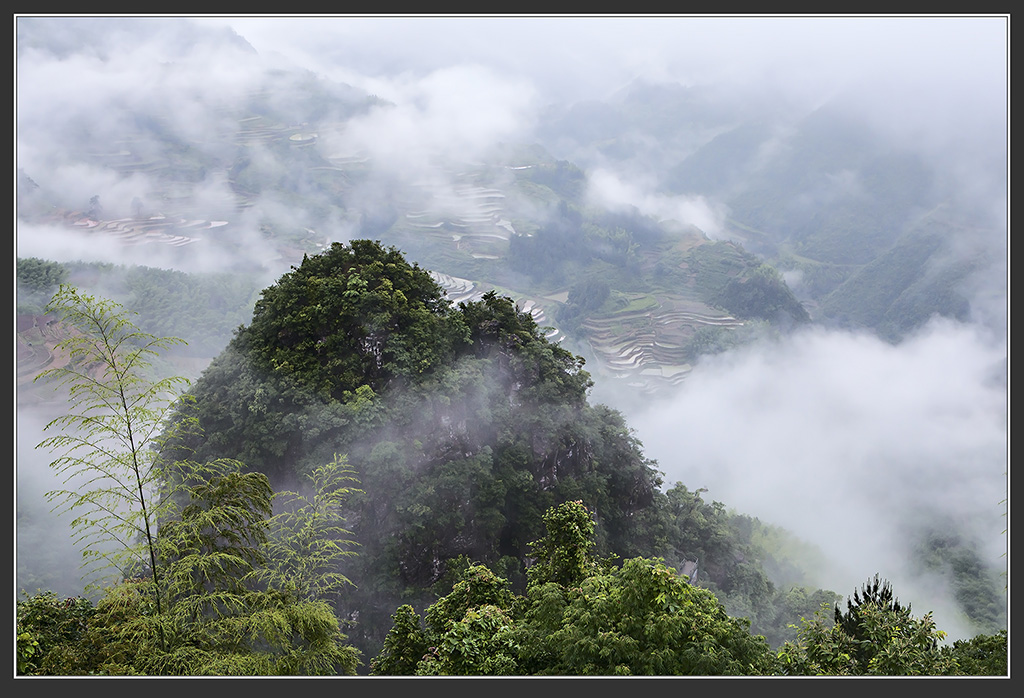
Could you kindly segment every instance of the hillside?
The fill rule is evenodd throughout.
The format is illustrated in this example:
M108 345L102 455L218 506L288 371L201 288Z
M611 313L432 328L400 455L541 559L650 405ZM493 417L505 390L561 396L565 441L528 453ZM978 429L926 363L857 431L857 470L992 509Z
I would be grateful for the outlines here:
M720 503L708 504L679 484L665 492L658 472L618 412L586 399L592 380L581 359L546 338L531 314L492 291L452 307L427 271L405 261L396 249L358 240L309 257L261 294L253 315L189 391L195 403L183 408L178 419L195 418L202 435L173 444L170 452L200 459L233 458L270 477L275 486L287 487L337 452L355 466L363 492L351 511L350 525L361 550L343 572L360 584L338 601L340 608L359 612L360 624L352 636L362 646L373 648L400 599L431 600L466 559L498 568L516 588L523 588L529 543L540 535L541 514L553 504L580 498L595 514L597 551L604 555L660 555L697 578L696 561L700 560L700 580L755 618L755 627L778 642L788 635L777 615L798 578L776 566L778 588L761 565L775 565L780 549L759 546L750 536L763 525L747 518L745 531ZM807 613L824 592L809 593L797 606ZM703 508L700 522L683 523Z
M117 152L88 154L86 161L126 179L141 171L163 186L145 201L109 202L95 197L81 210L63 208L56 193L44 191L22 172L18 211L25 221L62 229L72 245L109 245L144 259L151 249L156 256L186 268L206 269L222 258L241 283L254 284L297 255L322 250L338 229L354 225L363 233L398 247L443 279L457 279L449 289L454 300L496 289L532 310L538 322L587 358L595 375L624 378L627 384L648 391L677 383L701 351L694 339L700 329L714 328L718 335L751 319L779 319L749 299L721 295L726 280L743 281L763 261L709 240L699 229L660 222L636 212L621 214L591 208L582 198L586 175L569 163L555 160L540 147L497 148L487 163L455 163L439 159L421 182L394 178L364 155L332 146L344 121L311 122L320 104L331 104L330 116L338 119L337 89L310 81L303 86L307 104L301 127L280 122L259 107L259 92L236 114L234 130L217 135L233 146L211 150L205 143L170 142L159 121L138 119L116 142L96 145ZM615 299L584 323L576 308L566 309L566 295L574 284L598 275L614 283ZM219 182L220 199L190 195L188 181ZM782 282L769 293L778 294L792 319L806 317ZM358 115L376 103L344 92L346 116ZM288 208L287 220L262 204L273 187L273 198ZM263 90L282 90L281 77L276 77ZM689 270L702 257L700 279ZM567 328L559 319L574 315ZM256 246L252 226L259 221Z

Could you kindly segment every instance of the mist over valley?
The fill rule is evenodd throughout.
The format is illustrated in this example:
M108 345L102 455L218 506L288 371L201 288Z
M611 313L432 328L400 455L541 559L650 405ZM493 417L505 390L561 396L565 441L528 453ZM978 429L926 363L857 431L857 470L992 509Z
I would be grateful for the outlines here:
M345 570L366 575L362 622L379 626L363 647L376 648L400 588L385 578L394 554L403 584L435 599L460 558L480 550L514 582L545 503L599 492L598 546L695 566L733 614L752 617L760 633L784 620L764 599L792 588L827 590L843 598L876 573L955 640L1006 628L1008 554L1008 19L1000 17L259 17L192 18L18 16L16 104L17 587L73 595L83 591L66 519L51 514L44 493L58 485L38 444L67 397L32 378L64 359L53 347L67 335L43 310L60 282L123 304L142 331L187 340L158 358L157 372L189 377L207 438L189 444L200 457L235 457L289 489L317 463L346 452L366 491L349 520L366 557ZM386 334L391 359L342 362L359 331L339 305L318 317L316 349L287 303L308 293L318 311L343 292L325 282L327 264L390 271L405 334ZM653 529L648 508L661 497L692 507L732 531L722 548ZM756 564L764 583L760 598L738 579ZM451 304L437 305L419 272L426 272ZM401 488L388 502L374 500L377 484Z

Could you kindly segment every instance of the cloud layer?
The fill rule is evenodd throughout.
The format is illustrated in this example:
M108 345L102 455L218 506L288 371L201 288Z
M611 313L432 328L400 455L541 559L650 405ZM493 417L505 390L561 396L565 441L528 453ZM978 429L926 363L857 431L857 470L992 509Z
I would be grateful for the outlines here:
M908 563L922 531L932 527L970 539L987 565L1003 567L1007 466L1006 348L976 328L939 320L897 347L868 335L810 329L781 340L765 342L701 361L676 396L630 415L648 455L657 459L667 481L708 488L708 496L742 512L783 526L827 552L835 568L821 571L820 584L846 595L876 572L890 579L907 600L919 599L918 608L945 607L942 627L959 625L950 601L935 590L924 588Z

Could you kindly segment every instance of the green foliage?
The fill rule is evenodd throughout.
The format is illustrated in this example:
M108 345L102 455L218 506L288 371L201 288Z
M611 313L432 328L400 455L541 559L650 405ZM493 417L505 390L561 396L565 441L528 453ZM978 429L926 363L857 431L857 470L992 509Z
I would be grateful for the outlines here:
M594 310L601 307L610 295L610 288L606 280L595 278L590 278L573 285L568 292L567 304L579 306L582 310Z
M314 675L355 674L359 652L348 644L333 609L322 600L300 599L289 591L260 585L257 578L266 553L267 519L271 512L272 491L265 475L241 472L237 462L224 461L204 466L181 464L168 476L178 483L171 490L157 540L158 557L166 582L157 590L152 576L141 576L108 588L75 635L46 650L39 665L45 674L164 675Z
M820 299L822 314L834 321L850 325L875 328L885 339L895 342L936 315L963 321L969 316L970 306L963 285L981 269L991 268L993 261L982 251L950 253L948 240L974 238L989 234L972 218L960 218L944 206L939 206L900 231L891 243L860 265L848 265L842 282L815 294Z
M237 467L190 486L190 501L181 508L179 516L161 525L161 551L167 560L168 594L167 612L156 616L138 615L126 623L121 632L147 638L163 635L169 638L165 649L138 643L132 667L147 674L216 675L287 674L329 675L354 672L357 661L356 649L346 645L336 615L324 601L294 595L290 590L258 585L260 567L265 561L273 492L265 475L241 472Z
M611 293L611 289L607 281L603 278L589 277L572 285L569 290L566 303L558 309L557 318L562 328L568 332L574 332L590 313L598 310L607 300Z
M799 606L797 596L787 601L759 568L767 556L728 543L735 534L722 504L696 504L692 523L659 490L660 475L619 412L586 402L592 381L582 358L546 339L534 319L496 291L453 308L443 302L421 304L438 318L398 326L387 340L403 347L415 344L419 327L437 331L435 346L448 347L426 371L378 381L379 375L344 362L354 357L347 347L362 308L373 308L371 286L395 288L413 281L389 282L390 275L420 279L415 269L372 242L358 241L306 260L276 287L265 290L258 332L244 327L198 381L178 416L197 420L202 433L176 444L199 460L234 458L289 489L340 452L359 465L361 489L349 498L351 530L362 546L359 558L332 560L333 572L360 584L337 600L343 616L359 612L358 641L369 654L381 648L393 608L412 601L430 604L463 558L489 565L519 591L526 590L530 543L545 536L544 511L561 502L588 501L593 525L593 556L661 556L675 567L699 558L704 577L722 602L751 617L760 632L778 642ZM327 364L291 348L295 360L270 370L265 359L279 350L275 338L293 333L314 316L325 319L323 342L338 346ZM353 291L333 322L318 305L336 303L334 296L304 290L343 283ZM349 389L324 394L314 387L327 383ZM736 564L737 553L748 555L748 563ZM571 223L573 210L565 206L564 217ZM374 279L362 289L357 280Z
M531 553L535 560L528 570L528 578L531 584L551 582L566 586L577 584L596 569L596 564L592 557L594 523L583 502L578 501L566 502L548 511L543 517L548 535L531 545Z
M198 273L188 274L179 271L144 267L131 267L116 270L108 282L123 284L124 306L138 313L140 328L155 335L182 337L188 339L188 346L179 351L193 356L208 357L220 352L230 339L235 328L250 317L258 289L255 279L245 273Z
M912 561L929 574L940 575L948 580L950 590L959 607L970 620L976 632L993 633L1007 624L1006 595L996 570L986 566L979 555L977 542L948 530L935 528L921 532Z
M694 247L686 258L686 262L695 279L696 284L702 291L706 298L712 298L721 293L728 283L757 261L736 244L731 242L716 241Z
M757 519L729 512L721 502L707 502L702 499L703 488L692 491L679 482L659 498L648 528L650 535L647 549L656 551L677 569L693 569L691 581L713 592L731 616L748 618L753 632L764 636L773 648L796 637L794 626L802 617L812 615L822 603L833 603L839 596L827 590L807 588L801 569L818 561L820 554L795 540L787 532L766 525Z
M889 249L861 267L822 300L821 308L825 315L835 320L859 326L874 327L883 323L891 309L902 299L906 300L905 294L923 281L927 261L941 249L941 238L935 234L916 233L903 236Z
M30 258L18 258L16 262L16 276L18 285L30 291L54 291L67 279L68 273L66 266L60 263L32 257Z
M347 586L353 586L352 581L338 571L343 559L357 554L349 548L356 544L350 531L345 528L345 507L350 496L364 491L351 486L358 483L354 469L348 464L346 456L335 455L332 461L315 469L307 478L313 490L311 496L289 491L278 493L275 498L280 510L269 522L268 564L260 576L261 580L276 588L293 588L295 595L302 600L326 599L336 595Z
M585 401L591 381L581 358L546 340L530 314L519 311L511 300L490 292L478 301L461 304L456 311L439 302L434 309L453 355L416 379L375 386L373 374L353 374L341 396L323 395L309 389L316 375L344 376L344 366L291 366L267 373L262 367L256 334L245 329L209 367L191 393L195 403L183 406L180 418L196 418L203 434L176 444L201 459L232 457L278 481L289 483L340 451L359 464L366 493L352 497L353 521L373 534L360 537L365 547L359 573L374 580L369 586L401 584L427 588L446 573L446 562L465 554L491 563L524 558L527 542L539 536L542 511L553 502L586 496L600 505L598 523L616 546L628 538L628 516L651 501L658 478L619 415L606 408L590 408ZM372 248L353 261L339 248L332 269L344 267L350 279L376 274L382 286L391 273L405 274L402 264L378 269ZM322 260L309 257L296 277L319 279ZM330 331L343 335L328 341L348 342L348 326L340 323ZM395 343L408 343L409 326L394 331ZM302 316L309 304L296 297L291 312ZM270 289L264 297L281 299L288 295ZM353 297L353 306L369 302ZM509 573L522 577L522 567Z
M248 578L259 564L264 563L267 538L267 519L272 512L271 501L273 493L266 475L241 472L241 463L223 460L201 466L185 462L177 462L165 468L164 475L173 484L164 496L165 506L158 539L160 559L166 561L166 595L181 611L186 603L195 605L188 614L195 620L217 610L222 603L231 605L230 597L245 591ZM181 505L183 490L187 495L188 501Z
M380 654L371 661L371 674L378 675L507 675L518 673L516 667L513 610L516 601L505 580L497 576L485 566L471 565L462 574L450 593L427 608L424 629L412 607L406 604L400 607L392 617L393 623Z
M75 541L81 547L87 572L113 568L113 574L124 578L132 567L147 564L156 571L155 527L159 514L155 509L154 495L161 482L154 448L166 437L165 422L178 398L177 390L188 381L177 376L153 381L148 374L151 358L181 340L154 337L135 328L119 304L80 293L72 287L62 286L46 308L73 330L56 348L68 361L40 373L35 379L69 390L69 412L48 423L44 429L60 431L37 445L59 454L51 465L66 487L46 493L58 512L73 514L72 528ZM181 430L189 427L188 421L177 424Z
M29 631L16 630L17 656L17 661L16 670L18 674L33 673L33 665L37 654L39 650L39 642Z
M786 315L794 320L803 322L809 320L809 314L795 298L777 271L769 265L761 264L739 276L730 280L720 292L712 298L712 302L728 310L735 315L742 318L761 318L769 320L776 320Z
M778 654L784 673L792 675L950 675L959 673L957 663L950 653L941 651L939 643L947 634L936 628L930 612L919 618L912 616L910 606L904 606L896 599L888 582L880 582L877 576L869 581L847 603L847 610L843 613L837 604L834 610L834 622L830 625L822 612L801 623L797 641L785 643Z
M258 368L271 374L285 374L319 397L340 400L364 384L377 392L394 379L413 381L451 357L452 351L465 337L442 292L427 272L407 262L396 248L384 249L379 243L357 239L347 246L336 242L323 254L304 258L302 264L265 290L256 305L250 326L244 330L245 340Z
M43 309L53 293L61 284L65 283L68 277L68 268L63 264L33 257L29 258L20 258L16 259L16 272L19 312L27 312L38 313Z
M963 675L980 676L1008 676L1008 634L1005 629L991 635L979 635L967 640L958 640L950 647L943 647L942 651L946 654L951 655Z
M509 240L508 267L535 280L561 286L572 284L570 303L577 311L586 310L578 305L584 298L578 293L588 287L598 293L595 308L604 300L601 295L607 296L607 290L602 290L602 283L630 290L637 286L635 277L642 274L641 243L657 240L663 233L657 223L636 213L630 214L594 213L582 211L565 198L552 205L544 223L531 235L515 235Z
M689 584L658 559L631 558L613 572L587 577L579 587L566 589L566 603L557 629L542 639L542 650L537 654L550 658L545 666L536 668L537 673L568 675L760 675L773 673L774 659L763 637L749 635L746 620L730 618L712 593ZM530 599L539 607L544 598L534 588Z
M548 536L530 546L540 555L532 570L526 596L513 596L507 588L507 582L483 566L471 565L451 592L428 608L424 628L410 606L400 607L384 645L386 650L372 662L375 674L462 675L544 674L549 675L726 675L771 673L775 659L763 638L749 635L746 621L730 619L711 592L690 585L660 560L632 558L618 568L609 560L600 563L591 559L593 523L581 502L569 502L547 511Z
M576 200L583 193L586 178L584 173L576 166L567 161L559 161L552 163L543 163L529 169L526 176L533 181L547 187L563 198L569 200Z
M505 610L494 605L487 604L468 609L462 618L449 624L438 646L429 648L425 657L416 665L416 675L474 675L485 676L518 674L516 655L517 644L513 621Z
M804 256L820 262L863 265L886 250L912 216L937 204L931 185L933 177L917 154L892 149L888 144L880 148L873 135L836 109L827 107L810 114L796 128L769 167L761 167L761 174L744 180L743 185L726 200L733 218L767 233L772 243L792 245ZM741 159L736 165L746 165L758 150L753 145L766 136L763 131L741 147ZM703 177L702 162L693 164L690 176ZM718 159L719 153L734 157L720 151L705 153L708 160ZM736 137L731 137L722 146L735 146Z
M479 301L459 304L460 314L469 330L470 350L475 357L492 359L497 365L505 386L519 392L518 399L556 405L578 406L586 401L586 391L593 385L590 376L583 368L584 360L561 347L546 340L530 314L520 312L509 298L499 296L491 290Z
M64 263L19 259L19 270L29 261L25 282L45 286L38 291L18 281L19 313L41 314L59 283L77 287L80 292L111 299L121 304L141 331L161 337L179 337L186 341L167 348L169 356L210 357L221 351L230 340L236 328L250 317L260 287L262 269L244 269L227 272L186 272L152 267L81 261ZM36 275L33 270L38 267L52 271L46 275ZM49 286L49 279L58 274L60 280Z
M551 209L549 220L531 236L515 235L509 239L508 263L511 269L527 274L536 281L571 278L591 257L586 242L586 231L583 227L583 213L563 199Z
M417 665L427 652L428 647L421 624L420 618L409 603L398 608L392 616L392 625L379 654L370 661L371 675L414 675Z
M64 670L79 663L73 655L82 643L91 618L96 612L91 600L80 597L60 600L55 593L41 591L18 601L16 606L17 666L17 675L45 675L68 673Z
M508 588L507 581L497 576L484 565L470 565L448 595L440 599L425 612L425 623L428 634L434 637L442 636L454 622L464 617L469 610L483 606L495 606L501 608L509 608L513 602L513 595Z
M735 243L719 241L697 246L690 251L686 261L702 298L707 302L725 309L741 318L760 318L772 321L790 321L803 322L809 320L809 315L797 299L774 267L764 263Z
M69 360L39 376L69 390L72 411L47 425L62 431L39 445L61 452L53 466L69 488L47 494L60 510L78 514L72 524L87 563L114 569L116 579L131 579L109 589L85 624L77 624L78 643L62 629L53 643L54 631L39 619L47 597L25 607L26 629L19 633L23 669L62 673L147 674L313 674L354 673L358 652L345 642L333 609L313 596L337 583L331 572L317 577L324 559L310 558L313 567L287 571L288 581L282 588L301 591L301 597L277 587L258 588L259 571L266 558L268 523L273 493L266 475L243 471L240 462L222 458L202 464L186 460L159 460L157 449L168 436L193 427L192 419L181 419L165 430L180 379L150 380L146 374L151 357L176 340L160 339L137 330L116 303L84 295L62 286L50 306L74 330L60 346ZM349 475L339 460L313 475L322 488L316 511L304 518L321 532L337 532L330 520L338 508L338 485Z

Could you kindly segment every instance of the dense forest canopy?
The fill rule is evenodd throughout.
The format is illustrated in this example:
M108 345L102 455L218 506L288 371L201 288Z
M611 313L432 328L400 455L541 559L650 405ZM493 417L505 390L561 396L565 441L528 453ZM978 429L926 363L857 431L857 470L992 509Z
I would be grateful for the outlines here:
M315 467L330 453L345 452L357 470L364 489L352 528L363 548L359 560L386 585L426 589L443 577L450 562L462 556L487 563L505 562L520 579L527 544L537 536L540 512L565 498L586 498L597 510L605 545L623 551L638 544L634 515L650 505L661 480L618 413L587 404L586 392L591 383L580 359L545 339L531 317L494 293L453 309L426 272L406 262L397 251L369 241L355 241L310 258L263 293L250 326L244 327L195 384L186 414L196 417L205 436L185 445L200 458L233 457L283 483ZM324 286L345 289L333 295L319 295ZM336 347L319 355L316 346Z

